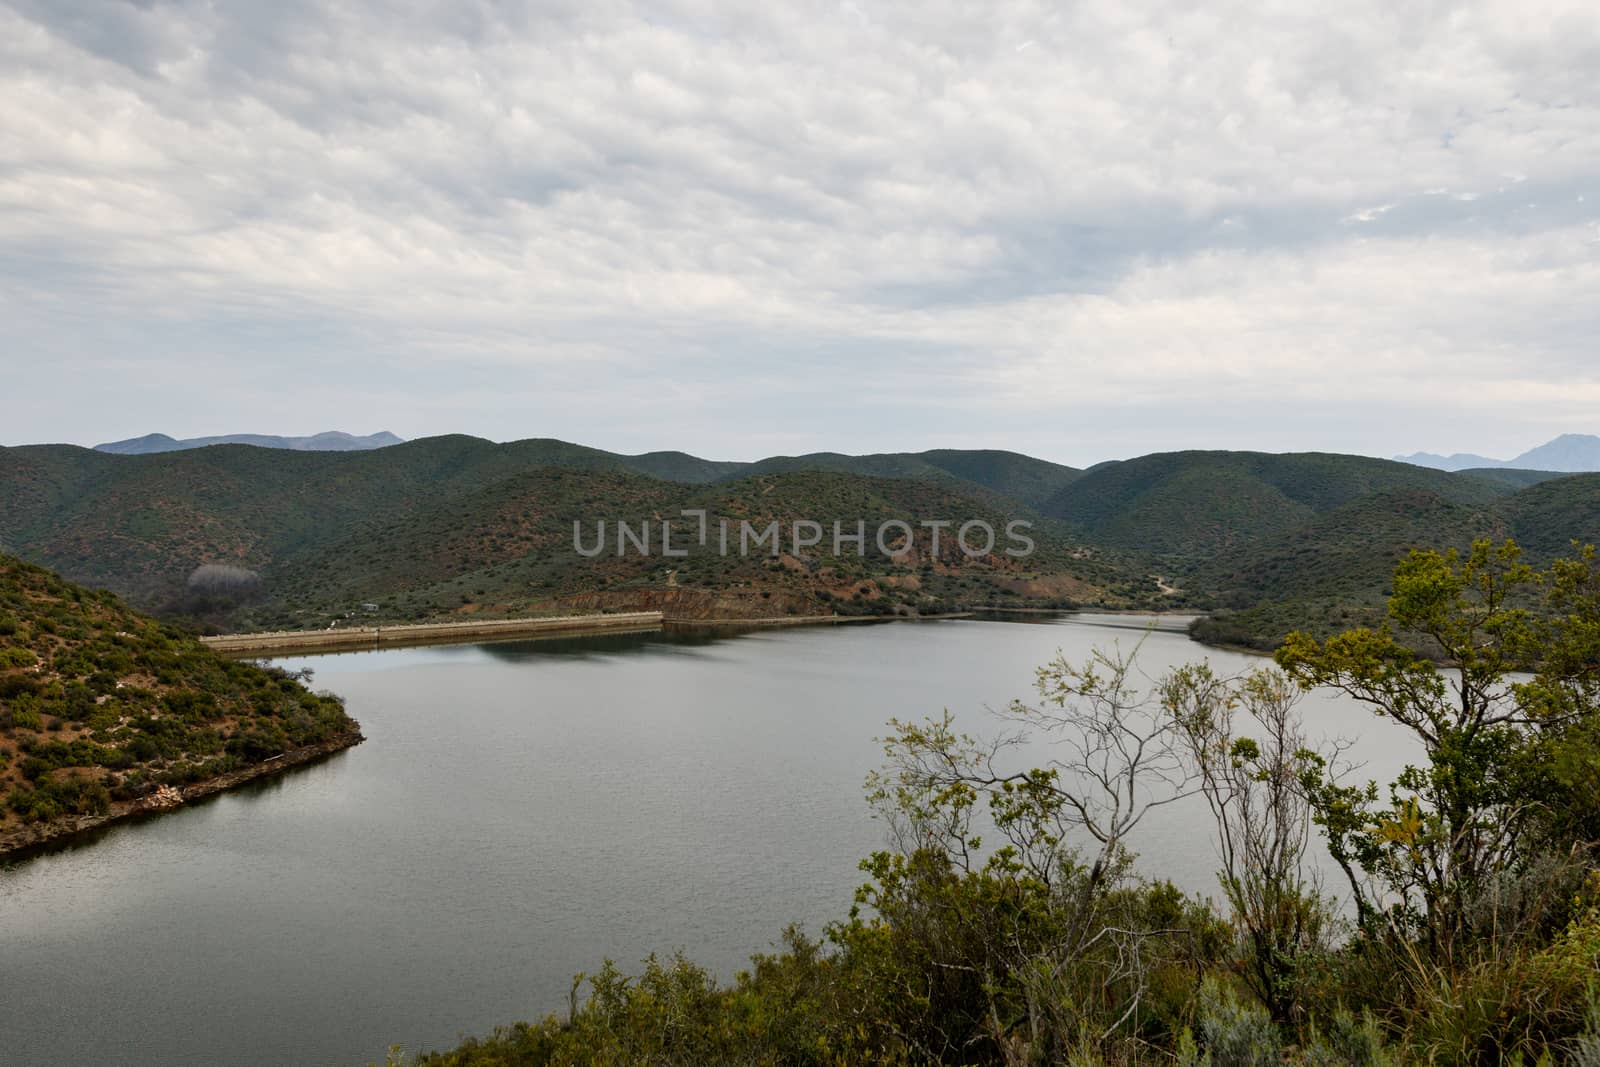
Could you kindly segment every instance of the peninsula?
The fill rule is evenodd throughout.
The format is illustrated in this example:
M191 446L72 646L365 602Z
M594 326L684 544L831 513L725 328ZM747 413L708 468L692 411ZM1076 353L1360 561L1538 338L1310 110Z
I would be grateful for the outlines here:
M318 759L362 741L360 730L336 696L312 693L299 675L226 658L180 630L130 610L115 595L74 585L39 567L0 554L0 861L45 844L134 816L174 808L191 800Z

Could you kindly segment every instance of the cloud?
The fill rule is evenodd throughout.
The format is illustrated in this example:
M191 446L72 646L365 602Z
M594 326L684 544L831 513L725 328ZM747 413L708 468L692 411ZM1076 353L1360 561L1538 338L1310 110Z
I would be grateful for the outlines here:
M459 429L499 437L552 433L613 447L695 447L750 456L772 443L851 449L935 444L957 433L1082 461L1139 450L1128 411L1162 427L1159 444L1513 451L1562 429L1593 429L1595 309L1600 157L1600 22L1591 5L1471 5L1446 15L1366 3L1311 17L1250 6L822 3L765 9L700 0L660 4L80 3L16 0L0 18L0 306L9 336L1 360L28 368L44 401L6 428L5 441L347 427L357 411L408 435ZM215 392L207 424L171 395L174 376ZM1213 419L1246 401L1301 413L1282 425L1261 406L1257 426ZM1491 413L1501 395L1499 419L1464 431L1446 403ZM256 408L320 422L268 426ZM1411 413L1373 426L1374 408Z

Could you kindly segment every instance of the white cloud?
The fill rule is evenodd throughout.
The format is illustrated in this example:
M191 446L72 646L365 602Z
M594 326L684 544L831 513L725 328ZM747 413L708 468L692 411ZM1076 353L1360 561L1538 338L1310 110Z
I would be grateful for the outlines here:
M723 455L751 455L758 440L859 449L937 443L940 428L1082 461L1127 452L1126 412L1141 409L1171 445L1521 450L1524 434L1598 428L1574 401L1593 401L1597 216L1584 199L1600 169L1600 18L1591 5L1479 4L1443 16L1373 3L1315 15L1254 5L816 4L767 9L697 0L672 3L377 5L26 2L0 8L0 295L6 362L33 367L44 401L3 430L4 441L229 430L260 419L251 403L343 426L355 407L403 432L562 433L614 447L698 446ZM145 365L205 374L228 401L195 408ZM1300 410L1299 422L1217 426L1212 415L1243 400ZM1440 403L1466 404L1501 389L1500 423L1464 428ZM109 345L121 370L84 380ZM1412 413L1373 425L1374 405Z

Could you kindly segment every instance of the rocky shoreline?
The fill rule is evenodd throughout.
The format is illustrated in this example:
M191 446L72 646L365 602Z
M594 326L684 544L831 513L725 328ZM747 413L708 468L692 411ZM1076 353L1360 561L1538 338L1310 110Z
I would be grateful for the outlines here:
M349 731L321 743L287 751L262 762L182 787L164 786L138 800L113 802L107 814L91 816L65 816L47 821L0 830L0 863L17 860L46 846L63 842L123 821L175 809L189 803L236 787L251 781L273 776L291 768L306 765L359 744L364 740L357 723Z

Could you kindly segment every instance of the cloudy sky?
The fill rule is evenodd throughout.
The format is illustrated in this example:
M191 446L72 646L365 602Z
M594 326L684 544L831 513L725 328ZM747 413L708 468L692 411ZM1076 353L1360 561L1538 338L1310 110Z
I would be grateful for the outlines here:
M0 444L232 432L468 432L500 440L549 435L623 451L676 447L727 459L800 451L1002 446L1076 464L1181 447L1516 453L1561 432L1600 432L1600 10L1595 4L1268 4L952 2L747 4L715 0L393 3L227 0L0 0Z

